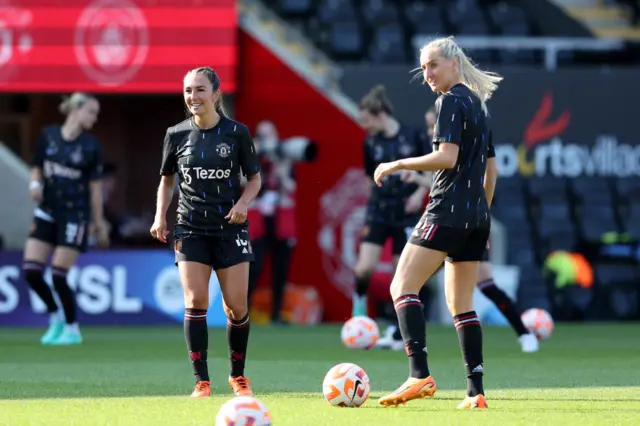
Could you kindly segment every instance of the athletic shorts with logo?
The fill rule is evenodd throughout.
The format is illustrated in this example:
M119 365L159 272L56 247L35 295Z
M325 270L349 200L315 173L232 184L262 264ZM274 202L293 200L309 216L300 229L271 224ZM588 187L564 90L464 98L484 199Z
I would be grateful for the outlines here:
M240 233L223 236L189 235L175 236L175 261L176 265L181 261L187 261L201 263L210 266L215 270L228 268L244 262L250 262L254 261L254 255L250 240L248 231L243 229Z
M84 220L60 219L51 221L45 220L39 217L35 217L32 223L29 237L52 245L56 247L67 247L82 252L86 252L88 243L88 238L89 224Z
M384 246L388 238L392 238L392 251L393 255L400 255L410 236L414 228L395 225L388 225L383 222L376 222L372 221L366 223L362 230L362 242L366 242L380 246Z
M476 228L470 229L458 228L434 224L428 224L415 228L409 242L423 247L443 252L447 254L446 260L450 262L479 261L483 261L487 252L487 242L489 238L490 228Z

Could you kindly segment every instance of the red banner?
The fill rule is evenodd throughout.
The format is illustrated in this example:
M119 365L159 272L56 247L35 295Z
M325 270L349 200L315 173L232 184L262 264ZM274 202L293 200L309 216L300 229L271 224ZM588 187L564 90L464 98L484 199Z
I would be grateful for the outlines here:
M181 90L181 82L187 70L200 66L209 66L215 69L221 78L223 92L234 92L236 87L235 70L237 62L237 14L234 0L83 0L0 0L0 92L66 92L78 90L107 93L171 93Z

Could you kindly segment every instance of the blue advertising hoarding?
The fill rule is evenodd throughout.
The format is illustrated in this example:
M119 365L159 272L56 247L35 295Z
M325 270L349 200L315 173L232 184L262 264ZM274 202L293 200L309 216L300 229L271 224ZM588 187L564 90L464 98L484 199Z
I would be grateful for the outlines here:
M168 325L183 321L184 311L184 300L178 270L174 263L173 252L158 250L124 250L120 251L91 252L80 256L77 266L70 270L68 277L69 284L75 289L78 305L78 319L81 324L94 325L128 324L133 325ZM0 253L0 326L45 326L48 322L45 306L28 287L21 274L22 253L16 252ZM222 299L217 278L213 272L210 282L210 304L207 320L209 326L226 326L226 317L222 308ZM46 270L45 277L51 286L50 269Z

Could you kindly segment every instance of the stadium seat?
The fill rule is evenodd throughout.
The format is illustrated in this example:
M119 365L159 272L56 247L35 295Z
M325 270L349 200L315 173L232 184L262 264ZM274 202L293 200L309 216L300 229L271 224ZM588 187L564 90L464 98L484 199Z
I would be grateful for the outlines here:
M375 63L396 63L405 62L408 60L402 27L398 25L390 25L378 28L373 38L369 53L371 60Z
M532 265L527 266L521 266L520 273L520 278L518 290L518 307L523 310L531 308L540 308L551 312L551 308L546 284L542 276L542 273L539 267Z
M615 182L615 187L621 202L623 200L628 201L635 200L640 201L640 180L636 177L629 178L618 178Z
M321 24L331 24L337 22L353 22L357 21L356 11L351 2L340 0L321 0L318 6L316 17Z
M596 177L583 177L571 180L569 185L571 192L579 201L589 203L600 203L604 202L610 205L612 201L612 195L610 182L606 178Z
M607 286L615 286L619 285L624 286L637 284L640 277L637 266L629 265L595 264L594 269L595 275L599 284Z
M385 25L396 25L400 23L398 15L398 9L391 3L380 0L364 0L361 6L362 13L366 23L371 27L374 28Z
M309 16L313 13L314 9L314 0L278 0L276 8L283 17L305 17Z
M625 231L632 235L631 236L640 241L640 202L638 203L634 203L630 205L627 212L627 216L623 218L624 230Z
M536 264L538 260L535 254L533 243L530 234L519 229L515 229L507 232L508 239L507 242L507 263L510 264L523 266Z
M603 205L585 205L580 209L579 218L579 225L583 238L590 241L600 240L605 233L610 232L615 232L620 231L615 220L614 213L611 205L605 204Z
M413 34L441 36L448 32L443 21L443 14L437 4L426 4L422 1L414 1L405 8L405 17Z
M330 52L333 57L344 59L352 59L362 57L364 43L362 30L360 26L356 21L352 22L337 22L332 25L329 30L329 40Z
M532 198L540 202L543 200L552 203L565 203L567 199L567 183L566 179L553 177L535 177L528 180L528 191Z
M473 2L464 3L466 2L453 2L447 10L450 22L456 27L458 35L486 35L490 33L489 26L482 11L476 7ZM466 5L460 8L460 4L464 4Z

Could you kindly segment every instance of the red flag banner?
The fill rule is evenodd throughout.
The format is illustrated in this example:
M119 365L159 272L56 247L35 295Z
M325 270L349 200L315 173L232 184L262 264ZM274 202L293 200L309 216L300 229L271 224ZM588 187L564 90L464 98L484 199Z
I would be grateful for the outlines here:
M222 90L228 93L236 91L235 70L237 62L237 10L233 0L0 0L0 92L64 92L80 90L107 93L169 93L181 90L181 82L186 70L200 66L210 66L218 72L222 81Z

